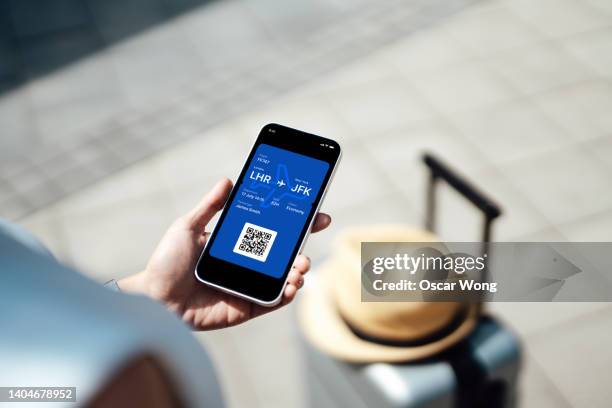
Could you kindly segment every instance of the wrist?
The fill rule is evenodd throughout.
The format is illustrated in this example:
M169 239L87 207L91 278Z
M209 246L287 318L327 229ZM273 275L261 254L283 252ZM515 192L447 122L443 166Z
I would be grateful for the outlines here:
M117 284L122 292L131 293L138 293L148 295L148 292L145 277L146 279L145 272L140 272L133 275L117 280Z

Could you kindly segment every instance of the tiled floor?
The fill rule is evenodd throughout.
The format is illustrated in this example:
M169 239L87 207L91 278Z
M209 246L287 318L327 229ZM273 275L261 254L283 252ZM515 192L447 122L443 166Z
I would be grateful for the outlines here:
M149 115L150 121L126 114L113 129L135 136L103 143L118 163L131 163L120 143L170 131L197 136L172 146L22 219L23 224L41 236L61 258L98 280L121 276L142 268L157 238L172 219L187 210L221 176L235 177L252 139L263 124L273 121L337 138L344 145L344 160L324 207L334 215L334 227L312 238L306 250L316 264L326 257L335 233L345 226L378 222L422 223L424 171L418 160L423 148L436 152L499 201L506 211L495 229L497 240L611 240L612 234L612 92L610 58L612 39L612 9L605 0L500 0L479 3L412 33L395 31L395 42L382 46L367 36L375 46L323 75L312 75L314 80L233 112L233 119L213 124L195 119L193 113L205 108L220 109L206 97L206 87L197 90L199 98L188 98L167 114ZM610 305L597 303L519 304L498 303L488 307L520 335L525 347L525 362L521 385L522 407L608 407L612 392L606 381L612 363ZM198 335L214 355L232 406L304 406L298 332L291 307L238 328ZM465 240L478 239L478 216L450 193L442 196L439 233L447 239ZM23 96L18 92L0 99L7 112L17 112ZM132 40L163 44L168 34L152 32ZM236 14L213 9L219 20L235 18ZM136 66L122 74L127 82L142 69ZM103 160L88 171L107 174ZM57 172L68 171L77 164L57 163ZM16 119L7 125L16 129L27 124ZM94 161L82 151L73 160ZM142 79L144 83L155 79L155 70ZM295 25L292 36L309 27ZM120 44L130 56L133 44ZM251 30L236 33L236 43ZM61 112L48 120L61 121ZM22 182L36 184L36 176ZM235 7L251 7L248 2Z
M6 124L0 144L0 214L10 218L20 218L135 162L188 138L195 133L269 102L296 86L332 70L460 9L479 0L350 1L313 1L285 0L249 1L230 0L220 1L189 0L185 2L126 0L120 3L91 0L62 0L61 5L39 7L31 1L0 0L0 58L4 61L0 73L0 117Z

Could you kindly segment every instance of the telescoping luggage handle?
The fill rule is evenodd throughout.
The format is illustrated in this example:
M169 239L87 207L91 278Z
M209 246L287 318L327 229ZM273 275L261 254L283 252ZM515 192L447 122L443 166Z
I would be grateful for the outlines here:
M435 192L438 180L443 180L484 213L484 218L482 242L487 243L491 241L491 232L492 222L502 214L500 207L492 200L470 183L428 152L423 155L423 160L430 170L430 175L427 188L426 201L426 210L425 227L429 230L435 232L436 193Z

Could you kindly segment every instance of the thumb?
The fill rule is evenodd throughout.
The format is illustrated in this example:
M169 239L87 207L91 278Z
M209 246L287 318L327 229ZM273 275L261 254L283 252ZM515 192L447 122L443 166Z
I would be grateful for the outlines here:
M232 188L232 183L229 179L225 178L217 182L210 192L206 194L197 206L188 213L186 218L191 229L198 232L203 232L205 227L216 213L222 209Z

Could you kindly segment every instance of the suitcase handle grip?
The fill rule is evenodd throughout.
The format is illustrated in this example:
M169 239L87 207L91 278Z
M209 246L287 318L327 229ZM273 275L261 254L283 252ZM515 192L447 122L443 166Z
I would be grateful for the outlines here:
M423 160L430 171L430 175L427 188L426 201L426 210L425 227L432 232L435 230L435 221L436 203L435 190L438 180L442 179L464 197L478 208L484 215L483 235L482 242L489 242L491 238L491 230L492 222L502 214L500 207L491 199L464 178L438 159L428 152L423 155Z

